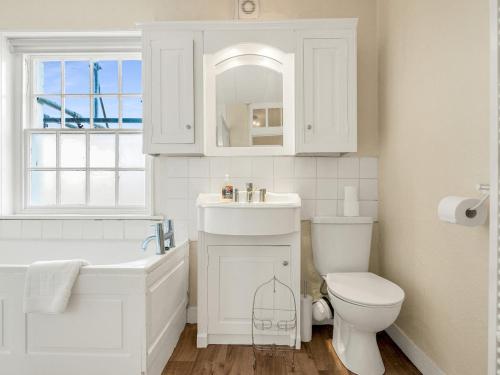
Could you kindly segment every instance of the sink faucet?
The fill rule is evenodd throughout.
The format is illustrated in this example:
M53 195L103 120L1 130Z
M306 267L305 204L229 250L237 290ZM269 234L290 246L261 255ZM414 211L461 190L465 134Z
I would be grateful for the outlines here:
M156 240L156 254L161 255L163 254L171 248L175 246L174 230L173 225L173 221L169 219L163 222L157 223L153 225L155 229L155 234L151 235L144 239L142 243L142 250L145 252L150 241Z
M253 194L254 190L253 187L253 183L249 182L247 183L246 184L246 190L247 202L249 203L253 202Z

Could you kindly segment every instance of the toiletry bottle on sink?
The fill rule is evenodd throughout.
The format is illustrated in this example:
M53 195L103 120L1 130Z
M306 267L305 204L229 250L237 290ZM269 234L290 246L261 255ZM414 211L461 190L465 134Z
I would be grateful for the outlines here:
M229 202L233 201L234 187L232 183L230 182L228 173L227 175L226 173L224 183L221 190L221 200Z

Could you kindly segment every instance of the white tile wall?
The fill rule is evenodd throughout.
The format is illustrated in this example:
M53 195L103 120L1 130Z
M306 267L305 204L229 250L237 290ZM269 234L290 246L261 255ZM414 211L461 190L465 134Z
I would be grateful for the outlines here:
M0 222L0 237L6 239L18 239L23 237L21 237L22 229L22 221L14 221L7 220Z
M158 160L155 170L155 214L166 216L175 220L176 236L179 232L182 238L188 234L191 240L197 240L197 214L195 203L198 194L202 192L219 192L223 182L225 174L229 174L231 180L236 187L243 188L246 182L253 182L256 187L265 187L271 192L297 192L302 198L301 217L305 220L315 216L341 216L343 212L343 198L345 186L351 185L359 187L360 215L378 217L378 159L371 157L364 158L350 157L340 158L330 157L163 157ZM141 240L152 233L152 221L142 220L0 220L0 239L122 239Z
M228 174L232 183L242 190L246 182L253 182L257 188L263 187L272 192L296 192L302 197L302 219L309 219L314 216L334 216L343 214L343 205L344 187L350 185L358 187L359 193L361 215L368 215L377 218L378 204L378 163L377 158L336 157L170 157L161 157L159 161L157 180L161 182L156 186L156 213L175 219L177 225L186 226L191 240L197 240L197 230L196 226L197 214L195 203L197 195L202 192L219 192L224 180L224 176Z
M0 240L14 239L71 240L79 239L92 240L108 239L117 240L137 240L139 245L139 240L143 240L147 236L152 233L151 225L157 220L61 220L8 219L0 219ZM178 229L183 230L182 223ZM181 238L187 238L184 234Z
M58 239L62 238L63 232L63 222L59 220L47 220L42 223L42 238L45 239Z
M22 233L21 231L22 238L27 239L41 239L42 235L42 222L37 220L24 220L22 223Z

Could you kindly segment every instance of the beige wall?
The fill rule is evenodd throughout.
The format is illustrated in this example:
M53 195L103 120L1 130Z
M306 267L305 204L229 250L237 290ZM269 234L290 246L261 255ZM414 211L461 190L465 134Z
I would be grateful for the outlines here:
M73 30L133 28L136 22L176 20L232 19L234 14L234 0L88 0L83 2L75 0L1 0L0 29L54 29ZM377 116L377 79L376 16L376 0L261 0L261 19L319 18L340 17L359 17L359 62L358 75L359 85L358 112L359 134L359 151L362 156L376 156L378 151Z
M402 286L408 296L396 324L448 374L485 374L487 349L488 226L469 228L446 224L436 218L436 209L440 198L450 194L476 196L475 184L488 182L488 0L379 0L379 13L380 159L380 267L382 274Z

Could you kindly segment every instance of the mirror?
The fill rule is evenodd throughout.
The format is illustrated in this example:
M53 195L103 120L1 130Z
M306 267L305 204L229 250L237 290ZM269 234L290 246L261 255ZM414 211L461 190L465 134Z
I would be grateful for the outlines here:
M283 78L281 73L267 67L256 65L239 65L217 74L216 79L216 106L217 120L216 141L217 147L248 147L271 146L283 146Z
M293 67L294 55L285 53L272 47L258 44L247 43L228 47L213 54L204 55L205 73L204 78L205 100L205 145L207 155L294 155L294 119L295 115L294 104L294 72Z

